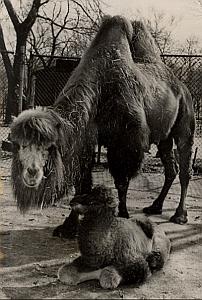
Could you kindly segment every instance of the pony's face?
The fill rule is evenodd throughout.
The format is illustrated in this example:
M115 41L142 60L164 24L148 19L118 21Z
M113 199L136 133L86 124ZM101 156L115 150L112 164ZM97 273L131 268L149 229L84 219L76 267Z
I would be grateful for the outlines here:
M49 150L50 146L48 147L44 145L30 144L28 145L19 145L18 148L18 153L20 162L22 166L22 174L21 174L23 182L27 187L36 188L38 187L42 180L44 176L44 168L46 165L48 160L49 154Z

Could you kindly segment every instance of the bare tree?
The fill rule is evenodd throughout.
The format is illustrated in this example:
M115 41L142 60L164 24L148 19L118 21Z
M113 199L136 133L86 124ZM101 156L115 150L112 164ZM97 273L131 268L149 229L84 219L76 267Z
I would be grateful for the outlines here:
M161 54L167 54L173 52L176 46L176 42L173 35L173 31L178 22L180 21L173 16L167 17L165 13L163 12L158 12L154 10L156 9L152 9L150 15L151 13L151 17L145 21L150 29L153 36L159 49Z
M195 36L191 35L193 36L188 37L183 44L179 47L178 51L181 53L189 55L193 55L198 53L200 48L199 39Z
M4 5L15 30L16 38L15 54L13 64L12 64L6 47L4 34L3 33L3 29L0 21L0 50L3 60L6 71L8 82L8 91L6 111L6 116L5 121L10 124L11 120L11 115L18 115L18 92L20 76L20 72L21 72L20 68L25 50L28 35L33 25L36 20L38 12L40 7L47 3L50 0L33 0L32 4L28 13L26 17L23 21L20 21L18 16L10 0L3 0Z
M58 1L50 1L48 6L42 9L32 30L29 38L29 42L31 46L32 52L38 56L42 65L44 66L50 66L53 60L55 55L66 56L80 56L90 40L97 30L103 14L101 7L101 0L95 0L93 1L89 0L81 1L74 0ZM44 54L49 57L44 58Z

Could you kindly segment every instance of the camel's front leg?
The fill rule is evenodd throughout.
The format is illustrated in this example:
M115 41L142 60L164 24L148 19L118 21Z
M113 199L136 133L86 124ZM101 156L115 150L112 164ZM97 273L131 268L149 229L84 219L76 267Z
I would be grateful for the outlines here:
M94 157L93 159L94 153L94 144L91 145L90 141L88 139L81 155L79 163L80 167L80 174L76 180L75 187L75 195L87 194L91 192L92 186L92 172L91 172L93 165ZM79 215L75 211L71 211L70 215L66 218L62 225L60 225L54 229L53 234L53 236L56 236L69 239L75 238L78 232L79 219Z
M129 216L126 203L127 199L127 192L129 184L129 180L125 179L121 181L115 179L115 187L116 187L118 191L119 203L119 217L128 218L129 218Z
M93 270L88 268L84 266L83 266L81 257L79 257L70 264L66 264L61 267L58 271L58 279L63 283L64 283L68 285L76 285L83 282L91 280L99 280L102 270L103 269Z
M109 170L114 179L115 186L118 191L119 201L119 216L125 218L129 218L126 202L127 198L127 194L129 183L131 178L135 176L140 167L141 162L143 157L143 153L141 151L137 151L134 147L130 148L124 140L124 145L119 142L112 147L108 147L108 151L107 156L108 158Z

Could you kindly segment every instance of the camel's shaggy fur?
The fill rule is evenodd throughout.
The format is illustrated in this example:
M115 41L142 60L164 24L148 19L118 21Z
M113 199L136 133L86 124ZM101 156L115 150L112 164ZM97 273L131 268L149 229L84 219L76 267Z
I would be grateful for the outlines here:
M147 28L143 21L139 21L135 20L136 21L132 21L133 30L133 34L131 44L131 50L134 62L147 63L162 63L159 49L155 43L155 41L151 34Z
M66 265L59 269L58 276L60 280L68 284L77 284L80 282L91 279L99 279L100 283L103 288L116 288L121 282L126 283L141 283L148 277L151 272L161 269L169 257L170 249L170 242L163 231L161 231L160 227L152 223L147 219L134 219L136 218L127 219L116 217L115 214L118 202L113 195L111 189L100 186L96 186L90 194L75 197L71 202L72 209L85 216L80 224L78 234L78 240L81 256L70 264Z
M119 197L119 216L128 217L126 202L126 196L130 179L137 174L145 152L149 149L151 143L157 144L165 170L165 183L159 197L151 207L145 209L145 213L161 213L164 199L177 173L177 167L172 152L173 138L177 145L179 154L180 174L180 180L182 189L180 202L172 221L183 224L187 221L185 201L190 174L191 147L193 143L194 125L194 115L191 98L187 89L159 59L152 61L155 51L153 47L152 38L147 29L136 21L132 23L120 16L105 18L97 34L59 96L53 108L44 112L43 120L38 127L38 113L41 109L24 112L14 121L11 131L11 137L22 147L24 143L24 138L17 138L23 134L28 138L28 144L34 145L35 153L38 141L32 138L32 133L27 135L26 130L36 132L47 127L54 135L51 145L64 167L65 175L63 179L58 178L60 174L52 169L55 183L47 186L52 188L51 197L58 190L62 191L61 182L69 182L75 184L74 179L80 176L76 183L76 193L84 193L90 191L92 183L91 177L92 159L97 136L97 130L108 151L107 155L110 173L112 174ZM21 148L21 156L17 153L14 158L13 169L13 179L15 192L20 208L26 210L31 204L40 204L47 180L36 180L36 163L28 159L29 172L22 171L26 159L29 155ZM66 234L67 229L73 226L72 222L78 225L76 214L72 212L69 217L64 223L54 234ZM136 55L149 57L149 61L137 63ZM24 173L31 185L25 186L21 177ZM43 142L42 144L46 151L50 144L48 139L48 144ZM44 168L44 157L40 169ZM147 55L146 49L153 54ZM49 121L53 117L53 126ZM27 198L27 191L32 196ZM48 196L45 202L50 203ZM57 138L62 134L64 138ZM139 39L135 38L138 32ZM35 183L35 187L30 186Z

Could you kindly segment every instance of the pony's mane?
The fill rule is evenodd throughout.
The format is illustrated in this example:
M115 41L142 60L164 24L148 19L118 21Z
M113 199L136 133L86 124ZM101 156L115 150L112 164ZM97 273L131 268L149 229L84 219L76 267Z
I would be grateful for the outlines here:
M131 50L133 58L135 62L160 62L161 60L159 48L158 48L152 35L148 27L143 21L139 20L134 20L133 22L132 20L133 34L131 44Z

